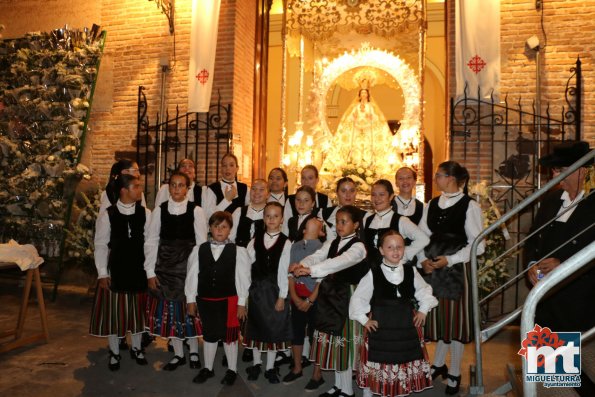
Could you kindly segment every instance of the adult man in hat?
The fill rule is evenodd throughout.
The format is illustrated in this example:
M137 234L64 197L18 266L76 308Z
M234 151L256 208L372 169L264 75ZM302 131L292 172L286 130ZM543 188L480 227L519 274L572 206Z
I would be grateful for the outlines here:
M595 240L595 191L585 194L585 176L588 171L587 167L593 164L592 159L585 166L581 167L560 182L560 189L554 191L545 196L535 218L531 232L540 228L552 219L556 218L525 243L525 258L530 266L528 277L532 284L537 283L542 275L545 276L567 259ZM560 285L538 305L535 322L543 327L547 326L553 331L586 331L595 326L595 260L575 274L568 274L568 280ZM588 142L579 141L561 144L555 147L552 153L542 157L539 162L542 166L550 168L555 176L590 152ZM582 396L595 396L595 385L586 375L582 377L582 387L575 390Z

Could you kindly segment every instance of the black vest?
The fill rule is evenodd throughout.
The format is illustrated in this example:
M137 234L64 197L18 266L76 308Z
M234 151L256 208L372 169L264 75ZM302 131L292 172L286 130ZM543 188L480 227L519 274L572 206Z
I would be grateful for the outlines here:
M240 211L240 218L237 227L235 243L237 245L245 248L253 237L251 234L251 227L254 223L254 234L260 233L264 233L264 222L262 219L256 220L247 217L247 212L250 206L243 206Z
M254 239L255 261L252 265L251 270L251 277L252 281L268 279L277 284L277 273L280 260L287 238L283 233L281 233L274 244L268 250L264 244L264 233L255 233Z
M415 210L413 214L411 215L401 215L408 217L414 224L419 225L419 223L423 215L423 210L424 204L420 201L418 199L414 199L415 206ZM392 202L392 207L395 212L398 212L398 207L399 209L397 202L396 203L397 198L395 198Z
M202 208L202 187L196 183L195 184L193 189L194 201L193 201L197 206L201 206Z
M315 200L315 207L313 208L320 208L322 209L327 208L329 200L328 196L327 195L322 193L316 192L317 203ZM294 193L293 195L289 195L287 198L290 204L291 210L292 211L291 216L294 217L298 215L298 214L295 202L296 195Z
M219 258L215 260L212 253L210 242L205 242L199 248L199 264L198 287L198 296L202 298L222 298L237 295L235 284L236 254L237 249L235 244L226 244Z
M469 204L472 199L468 195L464 195L459 201L449 208L441 209L438 205L439 197L432 199L429 204L427 219L427 224L433 235L435 233L456 235L463 239L467 240L465 229L466 214Z
M367 218L363 231L363 237L368 253L367 259L372 263L381 263L382 258L377 245L380 238L383 234L390 230L393 230L399 233L399 223L401 215L394 211L393 215L391 219L390 225L388 228L372 229L370 226L374 218L378 214L373 214ZM411 242L409 240L408 246Z
M238 208L244 206L247 193L247 185L240 182L236 182L237 186L237 197L233 199L231 203L224 211L232 213ZM224 199L224 195L221 187L221 183L218 181L208 186L214 193L218 204Z
M403 265L404 275L403 281L398 285L391 284L385 277L380 265L375 264L372 268L374 289L371 301L371 308L372 318L378 322L378 330L368 334L368 359L373 362L389 364L402 364L423 358L423 353L420 344L420 339L413 324L413 305L412 300L414 296L414 271L411 264ZM397 297L397 291L401 295Z
M147 287L147 283L146 274L144 270L144 229L146 221L146 214L145 209L138 201L135 205L135 213L131 215L125 215L119 212L116 203L107 209L110 223L110 240L108 244L109 250L108 265L108 269L111 279L111 284L110 289L115 292L138 292L145 291Z
M288 237L291 242L299 241L303 239L303 234L307 223L309 219L316 218L316 213L315 215L314 211L308 215L302 222L299 227L299 229L297 225L298 221L298 216L294 216L289 219L288 224Z
M361 279L369 270L369 266L367 260L365 259L355 265L328 276L329 277L338 282L346 283L348 284L357 285ZM338 248L341 238L337 237L331 244L326 258L334 258L344 253L354 244L362 241L358 238L354 237L349 241L339 250Z
M187 204L187 209L184 214L176 215L170 214L168 210L168 201L166 201L160 205L161 211L161 225L160 238L166 240L191 240L196 242L194 227L194 213L195 203L188 201Z

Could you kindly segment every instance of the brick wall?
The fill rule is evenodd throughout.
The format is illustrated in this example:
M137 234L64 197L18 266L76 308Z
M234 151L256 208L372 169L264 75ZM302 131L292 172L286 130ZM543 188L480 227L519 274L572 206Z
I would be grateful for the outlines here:
M567 107L564 97L566 83L571 74L569 70L574 65L578 55L582 59L583 77L582 139L589 141L593 147L595 143L595 78L594 74L595 34L595 0L582 1L546 0L543 4L543 23L547 39L547 45L541 52L542 113L549 104L551 118L562 119L562 106ZM535 10L535 0L501 0L501 100L507 93L509 102L516 104L519 99L524 108L529 111L535 98L536 84L536 65L534 52L525 48L525 42L531 35L537 35L542 45L546 42L541 29L541 11ZM454 47L455 27L454 22L455 0L448 0L447 7L448 62L448 91L451 98L455 93L455 68ZM480 167L482 175L491 171L486 161L489 157L482 154L481 158L473 157L467 159L469 164ZM455 143L453 159L461 159L463 148L461 143Z
M84 7L85 2L78 0L28 0L17 3L5 0L0 0L0 22L8 26L3 37L21 36L28 31L56 28L68 23L73 27L89 26L95 22L107 31L107 38L96 94L83 161L91 166L99 181L104 182L117 153L134 153L137 122L137 94L139 85L145 86L148 100L148 115L152 125L159 110L161 90L161 71L160 60L168 59L172 70L166 75L166 107L172 115L177 105L183 115L187 107L187 89L191 12L192 0L176 0L175 5L175 52L174 47L174 36L170 35L167 19L157 8L155 2L134 0L105 0L94 2L94 8ZM232 104L233 119L234 147L244 153L251 154L252 124L253 63L256 0L221 0L219 31L213 88L212 103L220 99L222 104ZM43 6L54 10L45 14L31 11ZM250 169L244 170L243 179L250 179ZM207 179L214 180L217 176L212 172ZM77 9L83 14L72 20L71 15L77 16ZM12 28L11 21L19 21ZM59 10L68 10L66 15Z

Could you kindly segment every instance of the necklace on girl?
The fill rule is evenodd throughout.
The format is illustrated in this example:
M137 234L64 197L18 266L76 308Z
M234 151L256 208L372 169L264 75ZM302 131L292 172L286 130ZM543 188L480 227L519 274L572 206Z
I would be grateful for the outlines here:
M402 204L403 208L403 209L407 210L411 202L412 202L413 198L409 199L409 200L406 204L397 194L397 197L398 201Z

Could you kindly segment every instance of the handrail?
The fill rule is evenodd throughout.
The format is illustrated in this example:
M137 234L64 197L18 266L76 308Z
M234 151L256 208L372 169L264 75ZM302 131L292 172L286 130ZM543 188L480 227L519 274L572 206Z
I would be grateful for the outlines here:
M534 328L535 314L538 302L544 297L546 293L556 286L560 282L564 281L567 277L595 259L595 241L582 249L553 270L543 279L538 282L532 289L525 302L521 319L521 332L520 337L522 342L528 332ZM527 369L527 363L524 359L522 368L523 374L523 396L530 397L536 396L536 383L524 381Z
M507 213L485 229L476 237L472 244L470 254L471 289L474 329L475 340L476 360L475 366L476 370L475 385L471 385L470 390L470 394L484 394L482 362L480 313L479 302L479 295L477 277L477 251L479 243L488 235L549 191L554 186L595 157L595 150L592 150L551 180L541 188L528 197Z

